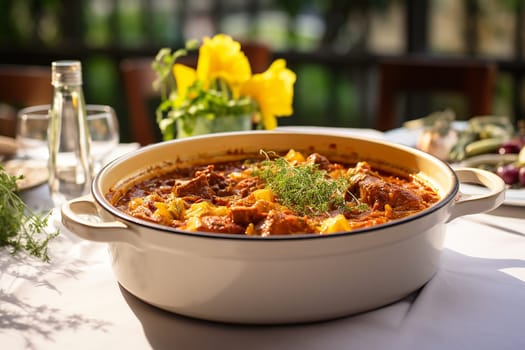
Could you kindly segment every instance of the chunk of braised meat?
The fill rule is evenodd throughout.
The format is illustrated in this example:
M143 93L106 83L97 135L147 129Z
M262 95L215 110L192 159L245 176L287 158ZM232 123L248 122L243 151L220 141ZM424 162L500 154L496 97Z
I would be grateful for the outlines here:
M153 214L156 209L155 203L161 201L162 201L162 197L158 193L153 193L148 196L144 196L143 199L142 205L137 206L129 210L130 214L135 217L147 220L152 221ZM121 207L128 209L128 203Z
M265 220L256 226L256 230L261 236L291 234L312 232L305 218L275 210L270 210Z
M371 174L359 174L359 176L354 176L353 180L356 180L350 190L353 193L360 199L360 201L370 206L374 209L383 209L385 204L389 204L393 209L400 210L417 210L424 209L421 197L416 193L399 185L387 182Z
M222 196L230 192L224 193L224 189L228 189L229 185L223 173L216 171L214 165L208 165L206 168L195 171L194 177L197 177L201 175L205 175L209 185L213 190L216 193L222 192Z
M241 225L246 226L251 223L257 223L262 220L266 217L273 206L272 203L263 200L259 200L252 205L235 205L231 207L231 213L233 221Z
M325 156L322 155L318 153L312 153L306 158L307 162L312 163L318 165L318 169L327 170L328 170L331 164L330 160Z
M194 196L203 198L204 199L211 199L215 194L208 181L206 174L203 173L198 176L190 180L176 184L173 190L174 194L178 197L190 197Z
M249 177L242 180L235 184L234 185L232 189L234 193L235 193L241 196L241 197L245 197L252 193L257 189L263 188L265 186L264 185L263 181L256 177Z
M234 195L222 195L218 193L218 195L213 197L212 203L215 205L220 206L226 206L228 207L238 199L238 196Z
M149 208L144 206L140 206L137 208L129 211L130 214L135 217L141 219L152 221L153 213L153 211Z
M243 234L246 232L244 227L233 222L231 218L227 216L204 216L199 219L200 226L196 227L197 231L209 232L216 233L224 233Z
M233 222L243 225L247 225L251 223L261 221L265 216L255 207L244 207L238 206L231 208L231 213Z

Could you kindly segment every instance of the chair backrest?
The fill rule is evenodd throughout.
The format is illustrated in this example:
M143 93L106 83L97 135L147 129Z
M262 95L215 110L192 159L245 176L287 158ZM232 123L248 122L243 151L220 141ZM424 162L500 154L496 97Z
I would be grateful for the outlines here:
M51 84L51 68L42 66L8 65L0 65L0 103L3 106L0 118L0 134L8 136L14 136L16 127L16 110L31 105L47 104L51 103L53 91Z
M152 57L147 58L128 58L121 61L119 66L126 100L127 109L130 125L131 136L133 140L143 145L154 143L160 133L155 128L154 122L155 118L151 111L150 105L150 101L160 102L159 93L153 89L152 84L156 76L151 66L152 62Z
M153 57L140 57L138 58L127 58L122 60L120 64L120 71L126 98L127 110L130 121L132 137L134 141L138 142L142 145L146 145L157 142L161 140L161 135L157 125L153 106L156 106L160 101L159 92L153 89L152 84L156 77L155 73L152 69L151 65ZM271 52L268 46L259 43L249 42L241 42L242 49L248 58L254 73L262 72L268 68L271 58ZM179 61L184 64L195 67L196 65L196 56L188 56Z
M383 131L399 126L399 122L396 118L396 105L397 99L402 93L421 92L427 93L434 92L439 93L444 92L459 93L465 99L469 117L490 114L492 110L492 104L497 68L495 63L470 59L460 60L446 60L435 58L410 57L404 57L383 59L379 61L379 85L377 113L375 128ZM426 111L430 113L434 111Z

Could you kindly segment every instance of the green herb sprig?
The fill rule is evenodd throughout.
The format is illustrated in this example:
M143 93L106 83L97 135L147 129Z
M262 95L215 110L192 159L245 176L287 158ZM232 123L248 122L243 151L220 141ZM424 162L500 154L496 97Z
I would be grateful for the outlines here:
M349 179L345 177L341 177L336 179L330 177L325 170L319 169L317 164L307 162L294 165L281 157L271 160L263 150L262 152L267 158L255 172L277 196L279 202L283 205L292 209L301 215L318 215L326 212L330 210L345 210L349 209L345 200L345 195L349 186ZM359 203L354 207L358 210L363 210L362 205Z
M8 247L13 254L23 251L44 261L49 263L48 248L48 244L50 240L58 236L59 231L48 232L46 229L50 213L44 215L34 213L17 194L18 187L16 182L24 177L22 176L15 176L7 174L0 164L0 247Z

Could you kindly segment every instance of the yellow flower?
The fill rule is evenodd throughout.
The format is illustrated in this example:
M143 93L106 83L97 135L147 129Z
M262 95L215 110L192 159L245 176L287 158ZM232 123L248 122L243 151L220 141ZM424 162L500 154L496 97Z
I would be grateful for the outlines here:
M218 34L211 38L205 37L199 51L199 55L197 65L197 78L204 83L204 88L208 88L210 83L216 79L223 79L230 87L236 97L239 86L251 77L251 68L247 57L241 50L241 46L239 42L235 41L229 36L222 34Z
M241 87L240 92L241 96L248 96L254 99L258 103L263 123L265 129L274 129L277 125L276 116L290 116L293 112L292 104L293 100L293 86L296 80L296 76L294 72L286 68L286 61L282 59L278 59L273 62L266 72L253 75L251 79L245 82Z
M196 71L192 68L182 64L175 64L173 67L173 73L177 86L177 100L183 100L187 98L187 91L196 80Z
M286 61L282 59L276 60L264 73L252 75L250 64L247 57L242 51L240 43L223 34L218 34L210 38L205 36L199 48L195 41L187 42L185 47L173 52L169 49L161 49L156 56L152 66L158 77L153 86L161 91L161 101L156 112L157 122L165 140L173 139L178 131L183 130L189 135L194 132L196 123L204 118L211 120L217 120L217 124L222 124L225 129L245 128L254 124L232 125L220 122L222 117L240 117L234 120L254 122L258 129L274 129L277 125L276 116L287 116L292 114L293 86L296 80L296 75L286 67ZM177 63L177 59L198 48L199 52L196 69Z

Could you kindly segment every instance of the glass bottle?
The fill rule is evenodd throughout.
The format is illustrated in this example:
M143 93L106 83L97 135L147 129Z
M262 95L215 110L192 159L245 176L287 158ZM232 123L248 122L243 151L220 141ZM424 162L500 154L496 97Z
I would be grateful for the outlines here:
M54 61L52 65L52 82L54 93L50 111L50 120L48 132L49 152L49 185L54 205L60 205L67 201L89 193L93 173L90 155L90 137L87 122L85 101L82 86L82 70L80 61Z

